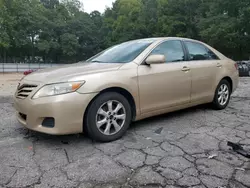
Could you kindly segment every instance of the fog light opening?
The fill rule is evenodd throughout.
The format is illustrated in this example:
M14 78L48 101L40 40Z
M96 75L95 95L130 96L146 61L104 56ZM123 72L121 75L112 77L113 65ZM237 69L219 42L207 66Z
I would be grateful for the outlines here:
M19 115L22 119L26 121L27 117L27 115L25 114L19 113Z
M45 117L42 123L42 126L45 127L49 128L53 128L55 124L55 122L54 118L50 117L46 117L46 119Z

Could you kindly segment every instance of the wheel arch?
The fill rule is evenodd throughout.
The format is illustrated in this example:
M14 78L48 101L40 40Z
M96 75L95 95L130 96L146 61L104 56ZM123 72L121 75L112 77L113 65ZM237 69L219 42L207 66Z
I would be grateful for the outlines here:
M222 81L227 81L229 85L230 88L228 89L232 91L228 91L231 93L232 92L233 84L233 80L228 76L224 76L223 78L219 80L219 83L218 83L215 91L214 94L213 102L211 103L213 108L217 110L220 110L225 109L228 104L230 100L230 93L229 96L227 99L228 100L224 102L227 102L222 104L217 100L219 100L218 98L218 94L219 88L221 84Z
M227 80L229 83L231 88L230 89L232 93L233 87L233 83L232 79L228 76L226 76L222 77L222 78L217 80L216 83L214 90L213 88L213 92L212 96L213 94L213 99L214 99L216 92L216 90L218 86L222 80Z
M131 107L132 117L132 121L135 120L136 116L136 104L134 98L131 93L127 90L123 88L119 87L109 87L111 88L107 88L100 91L89 103L84 113L84 114L83 118L84 116L83 127L84 125L84 121L85 123L87 113L91 104L92 104L94 100L102 94L109 92L116 92L124 96L128 101Z
M220 81L223 80L227 80L229 82L230 86L230 89L232 93L233 87L233 83L232 79L228 76L223 77Z

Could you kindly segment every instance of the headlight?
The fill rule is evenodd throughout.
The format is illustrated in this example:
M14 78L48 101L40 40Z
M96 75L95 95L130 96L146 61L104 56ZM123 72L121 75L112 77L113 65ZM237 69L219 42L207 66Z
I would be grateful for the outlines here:
M71 82L61 83L46 85L42 87L42 88L37 91L33 97L34 99L42 97L58 95L63 94L70 93L75 91L81 87L85 82L84 81L82 82Z

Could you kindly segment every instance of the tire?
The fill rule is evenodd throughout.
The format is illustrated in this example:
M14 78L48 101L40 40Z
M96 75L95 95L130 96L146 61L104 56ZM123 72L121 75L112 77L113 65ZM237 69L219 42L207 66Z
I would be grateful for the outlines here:
M221 80L216 89L212 105L213 105L213 108L217 110L221 110L226 108L230 100L231 92L231 86L229 82L227 80L223 79L224 80ZM221 93L222 90L223 92L223 94L219 94ZM228 94L225 93L229 92L228 93ZM222 100L223 97L224 100ZM225 88L225 92L224 90ZM222 98L220 98L221 96Z
M107 142L116 140L122 137L125 133L131 123L132 115L131 107L127 99L122 95L118 93L114 92L108 92L100 95L91 103L88 109L87 113L85 117L84 126L86 126L85 130L87 131L87 135L92 139L96 141ZM99 129L98 127L99 124Z

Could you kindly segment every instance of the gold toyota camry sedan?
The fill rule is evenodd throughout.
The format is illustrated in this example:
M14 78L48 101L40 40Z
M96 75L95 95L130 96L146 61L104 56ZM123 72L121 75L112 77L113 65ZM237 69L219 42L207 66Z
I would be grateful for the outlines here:
M239 80L237 66L235 62L208 45L198 41L182 38L152 38L129 41L112 47L83 62L35 72L23 78L18 85L14 100L18 121L29 129L45 133L59 135L85 132L91 138L98 141L111 141L120 138L127 130L131 122L145 118L205 103L211 103L215 109L220 110L225 108L228 104L232 93L237 88Z

